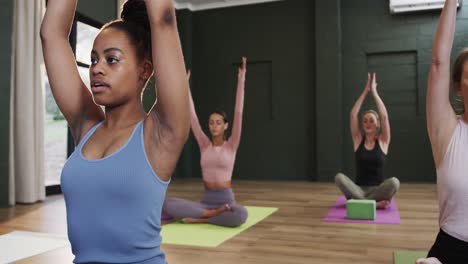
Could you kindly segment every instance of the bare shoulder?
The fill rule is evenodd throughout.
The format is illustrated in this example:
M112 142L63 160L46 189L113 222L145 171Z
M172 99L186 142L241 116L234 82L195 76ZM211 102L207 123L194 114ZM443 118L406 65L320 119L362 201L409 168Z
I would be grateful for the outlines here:
M384 139L383 141L380 135L378 141L379 146L384 154L386 155L388 154L389 144L390 146L389 142L385 142Z
M173 139L169 131L165 129L158 116L154 113L148 115L144 122L143 136L144 138L144 145L147 157L150 164L154 171L161 180L166 181L170 179L177 163L184 144L180 144Z
M454 115L452 118L448 117L444 122L444 124L440 124L440 128L429 130L429 136L432 148L433 155L436 167L438 168L444 157L448 147L457 127L460 122L466 122L460 117Z
M359 147L360 143L361 144L363 137L361 133L357 133L354 135L352 135L353 147L354 152L356 152Z

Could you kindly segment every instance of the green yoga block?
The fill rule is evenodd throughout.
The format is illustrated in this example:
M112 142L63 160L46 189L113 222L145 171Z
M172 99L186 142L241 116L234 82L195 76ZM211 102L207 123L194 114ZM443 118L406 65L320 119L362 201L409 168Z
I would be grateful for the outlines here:
M347 216L348 219L371 220L375 220L376 216L376 201L374 200L359 200L349 199L346 204Z

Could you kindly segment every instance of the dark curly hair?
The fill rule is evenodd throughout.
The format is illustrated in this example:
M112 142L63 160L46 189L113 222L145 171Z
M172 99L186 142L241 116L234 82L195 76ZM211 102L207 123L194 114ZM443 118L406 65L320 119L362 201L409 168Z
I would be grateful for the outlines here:
M127 0L123 6L120 19L115 20L103 26L102 30L109 28L113 28L118 29L126 33L129 37L132 44L134 45L137 56L140 60L148 59L152 61L151 37L150 24L145 1L143 0Z

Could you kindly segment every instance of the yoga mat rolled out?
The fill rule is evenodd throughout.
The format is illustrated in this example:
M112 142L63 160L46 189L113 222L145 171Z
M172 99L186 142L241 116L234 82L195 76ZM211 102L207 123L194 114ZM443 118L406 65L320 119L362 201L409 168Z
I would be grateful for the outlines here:
M16 231L0 236L0 263L10 263L36 255L64 247L69 246L69 242L66 237L53 234L49 234L32 232Z
M328 222L353 223L383 224L400 224L400 218L396 204L393 198L391 202L387 209L383 210L378 209L377 211L376 220L361 220L347 219L346 214L346 199L343 195L337 199L334 205L329 211L326 217L321 221Z
M420 258L424 258L428 255L426 251L415 251L401 250L397 250L399 251L394 251L394 264L415 264L415 261Z
M223 227L210 224L194 224L174 223L163 225L161 235L163 244L168 244L192 246L203 247L216 247L231 238L239 234L247 229L263 220L275 212L278 208L264 207L259 207L245 206L248 212L248 217L246 223L238 227L233 228L229 227Z

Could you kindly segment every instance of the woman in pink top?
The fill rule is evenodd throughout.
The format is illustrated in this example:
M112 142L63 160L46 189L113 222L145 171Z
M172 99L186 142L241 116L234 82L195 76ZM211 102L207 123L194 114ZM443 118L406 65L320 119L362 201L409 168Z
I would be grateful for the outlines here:
M243 206L236 204L234 193L233 194L231 183L232 174L236 153L240 142L244 99L244 87L246 71L246 58L243 57L241 66L238 72L238 78L235 111L231 136L226 141L226 132L229 126L226 114L220 111L216 111L211 114L209 120L209 127L211 139L205 135L200 125L194 106L193 99L190 93L191 124L193 133L200 147L202 172L205 191L200 203L185 200L178 198L167 198L163 206L164 212L177 220L181 220L186 223L210 223L222 226L235 227L244 223L247 218L247 211Z
M439 222L440 230L436 240L429 253L430 259L438 258L443 264L462 263L468 263L468 148L468 116L465 110L461 116L457 116L451 105L449 98L449 89L451 81L456 93L463 98L468 98L468 50L466 49L461 52L454 63L452 77L450 75L450 58L455 32L457 0L446 0L434 40L432 54L432 63L430 67L426 104L427 126L437 173L437 186L439 201ZM464 110L468 107L467 100L463 99ZM427 260L418 260L418 263L432 263Z

